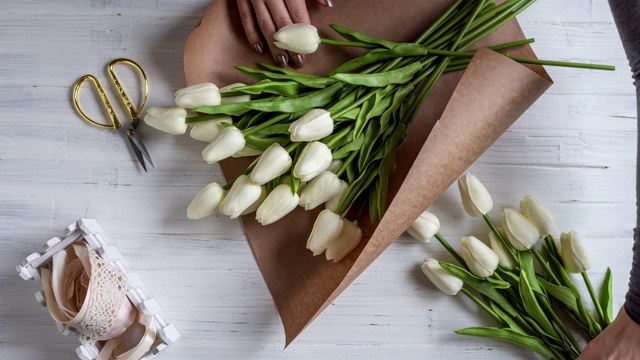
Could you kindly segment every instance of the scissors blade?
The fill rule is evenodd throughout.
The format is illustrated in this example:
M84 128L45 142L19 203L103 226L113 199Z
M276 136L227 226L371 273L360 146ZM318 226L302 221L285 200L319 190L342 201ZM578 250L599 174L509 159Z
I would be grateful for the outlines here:
M137 131L136 131L134 135L141 150L143 155L147 159L151 166L155 168L155 166L145 145L141 138L139 136ZM139 124L140 120L141 119L137 118L132 121L131 126L132 124L133 128L137 130Z
M143 155L139 147L134 140L135 136L137 133L133 127L134 126L128 125L124 125L118 128L118 131L125 135L129 141L131 148L145 171L146 173L147 170Z

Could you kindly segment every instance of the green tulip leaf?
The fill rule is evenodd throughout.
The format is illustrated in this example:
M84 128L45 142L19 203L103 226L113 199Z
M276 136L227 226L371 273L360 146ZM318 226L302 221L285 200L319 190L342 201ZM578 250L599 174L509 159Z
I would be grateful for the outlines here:
M537 280L542 287L552 296L564 304L570 310L576 312L578 311L577 299L574 293L568 288L563 286L559 286L551 283L547 281L538 275Z
M306 74L293 72L293 74L284 74L242 66L236 66L235 68L247 76L259 81L269 79L267 80L280 81L288 81L292 80L308 87L320 89L324 88L333 84L336 82L334 79L327 77L310 76ZM238 91L235 88L234 91Z
M517 316L518 312L511 304L509 300L496 289L492 285L492 284L485 280L477 277L464 269L454 265L443 262L439 262L443 268L462 280L464 282L492 300L502 307L510 316Z
M375 103L375 97L371 96L368 100L363 103L356 119L353 135L353 139L358 138L361 134L366 124L366 118L370 111L373 107Z
M332 75L333 78L349 84L357 85L361 85L369 87L384 87L391 84L403 84L411 80L416 73L423 69L423 65L417 62L415 62L400 68L380 73L369 73L365 74L359 73L354 74L346 73L341 73Z
M360 150L364 141L364 136L361 136L356 139L352 141L348 142L343 146L332 152L333 159L335 160L344 158L349 152Z
M501 320L506 324L507 324L509 328L515 331L524 335L527 335L526 331L521 328L515 321L512 317L511 317L498 305L494 301L490 301L490 306L494 313L498 315Z
M332 71L329 75L333 75L339 73L346 73L363 67L367 65L394 58L403 57L424 56L428 54L427 48L418 44L410 43L401 43L390 49L374 49L362 56L351 60L344 63Z
M250 135L245 137L246 145L254 149L264 151L270 146L275 143L285 146L290 142L289 136L264 137L254 135Z
M321 108L328 104L333 98L342 88L342 83L336 83L330 87L294 98L288 98L278 99L271 102L249 102L245 103L249 108L265 112L276 112L291 113L305 111L315 108Z
M529 282L529 277L524 269L521 269L520 281L519 286L520 295L526 311L545 331L545 332L553 337L557 338L558 336L553 326L540 306L532 288Z
M534 292L544 296L542 289L536 280L536 275L534 266L533 255L528 251L517 251L518 260L521 271L521 275L526 274L528 282Z
M613 292L612 285L613 277L611 269L607 267L607 271L603 283L601 290L600 297L600 302L603 309L604 315L606 319L606 324L609 325L613 320Z
M277 82L267 79L266 79L252 85L235 87L232 93L258 95L258 94L267 93L288 96L296 95L309 88L295 81L281 81Z
M387 48L391 48L395 47L398 43L393 42L380 39L369 36L348 28L335 24L331 24L330 27L337 33L341 36L350 41L355 42L360 42L380 46Z
M539 338L523 334L511 329L486 327L473 327L455 331L456 334L463 335L492 338L502 340L522 346L531 350L541 355L547 359L552 359L554 356L552 352L548 349L543 341Z

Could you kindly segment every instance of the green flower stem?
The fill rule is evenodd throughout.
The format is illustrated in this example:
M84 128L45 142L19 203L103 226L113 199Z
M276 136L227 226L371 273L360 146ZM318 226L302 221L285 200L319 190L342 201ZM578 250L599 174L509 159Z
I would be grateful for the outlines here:
M326 143L327 147L330 147L328 148L333 149L333 146L345 136L352 130L350 126L348 127L346 127L337 134L336 135L335 137Z
M297 147L302 143L300 142L294 142L290 144L284 149L289 153L293 153L292 152L297 149Z
M547 235L545 238L545 242L548 248L551 253L555 258L559 258L559 255L557 246L555 240L552 235Z
M466 269L468 269L467 265L465 261L449 244L441 235L440 233L436 233L434 236L447 251Z
M270 126L278 123L283 120L284 120L290 116L290 114L286 113L287 114L282 114L278 116L274 116L273 118L258 125L250 128L243 131L244 136L246 137L256 133Z
M589 277L586 271L585 271L581 273L590 295L595 307L597 313L603 326L607 326L607 321L605 317L603 312L602 307L595 292Z
M484 310L491 316L495 319L497 323L501 325L504 324L499 315L498 315L489 307L477 297L470 292L470 291L463 287L460 291L464 294L481 308Z
M483 214L483 218L491 230L496 236L500 241L503 247L503 248L510 258L515 264L519 264L517 257L510 246L496 227L493 222L487 214Z
M356 47L372 49L382 47L373 44L361 42L357 42L338 40L325 38L321 38L320 40L321 44L337 46L354 47Z
M452 16L456 11L458 7L464 0L458 0L453 4L434 22L424 31L418 39L416 39L415 43L420 43L427 39L431 33L438 29L441 25L449 23Z
M614 71L616 66L597 64L592 64L569 62L555 61L547 60L529 59L509 56L511 59L521 63L545 65L560 67L580 68L585 69L592 69L599 70Z
M550 268L537 249L533 248L532 247L529 251L537 260L542 267L546 274L548 274L552 281L557 285L562 286L562 284L551 270Z
M491 21L481 25L477 29L466 36L460 44L465 44L460 48L466 48L477 42L508 22L535 2L537 0L528 0L524 1L521 0L517 1L505 11L502 15L493 17Z
M367 94L343 109L335 114L332 114L332 118L338 118L343 115L345 114L352 109L357 107L359 106L366 101L372 96L376 94L377 92L381 90L381 88L376 88L372 90Z
M352 151L349 156L345 159L342 165L335 173L339 178L344 172L351 162L355 159L358 154L358 151Z
M564 335L578 352L582 353L583 350L574 337L566 327L563 322L563 321L559 319L554 311L550 306L548 301L541 301L538 303L542 304L542 305L551 318L562 331Z
M220 118L225 117L225 115L218 114L215 114L211 115L203 115L192 117L186 118L185 123L189 124L199 122L213 120Z

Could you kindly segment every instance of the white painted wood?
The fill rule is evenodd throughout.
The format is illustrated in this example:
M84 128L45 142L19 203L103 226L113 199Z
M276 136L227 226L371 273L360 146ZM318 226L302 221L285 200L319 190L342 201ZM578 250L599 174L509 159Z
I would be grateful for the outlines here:
M390 359L455 358L459 359L534 358L529 352L499 341L458 337L453 329L493 323L466 299L443 296L420 274L419 265L424 257L449 258L437 243L422 245L403 235L285 351L282 326L239 223L220 217L195 222L187 220L184 209L202 184L223 179L218 168L199 161L202 144L187 137L174 137L144 128L144 139L158 167L149 174L141 173L122 139L115 134L88 126L75 114L70 101L70 87L78 76L91 71L107 81L103 68L110 59L122 56L137 60L149 74L151 85L150 105L171 104L173 91L183 86L182 53L183 43L210 1L204 0L60 0L0 1L0 249L0 359L74 359L77 339L60 335L47 312L33 298L38 286L22 281L13 266L81 216L98 218L110 239L122 251L129 268L137 273L184 337L160 356L164 359L301 359L351 358ZM523 194L535 195L555 214L559 230L572 227L583 233L594 254L592 279L599 284L608 264L615 274L616 307L621 305L627 287L635 209L634 185L636 137L635 100L627 65L606 0L540 0L519 18L528 36L537 38L534 47L540 58L616 64L616 73L554 68L548 69L556 83L471 169L493 193L497 207L516 206ZM443 223L442 232L456 246L461 235L476 234L485 239L488 231L479 220L466 218L459 203L457 189L449 189L433 207Z

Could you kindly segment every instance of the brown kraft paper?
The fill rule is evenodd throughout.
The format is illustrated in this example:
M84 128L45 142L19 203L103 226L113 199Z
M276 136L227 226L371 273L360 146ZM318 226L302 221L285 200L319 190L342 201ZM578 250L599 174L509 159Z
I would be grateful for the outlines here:
M363 228L363 239L357 248L339 263L328 262L323 255L314 257L305 246L319 210L306 213L301 207L273 225L261 226L251 214L243 217L244 227L260 269L283 322L287 345L347 287L365 269L521 115L533 104L553 82L541 66L519 64L502 55L482 48L475 56L467 70L445 74L422 107L411 128L406 142L398 153L398 168L390 179L388 211L380 222L371 225L366 212L358 223ZM255 61L273 61L269 53L258 55L246 40L235 2L231 0L215 0L206 12L200 24L186 42L184 60L186 81L188 85L211 81L221 87L236 82L253 83L232 67L236 65L254 66ZM354 1L340 0L330 10L307 1L312 23L317 26L322 37L339 38L327 25L336 23L376 37L394 41L412 41L454 1L448 0L380 0ZM317 74L326 74L337 66L359 54L361 50L321 45L317 52L307 56L302 71ZM475 46L487 46L526 38L514 19ZM232 179L245 170L253 159L227 159L220 164L226 179ZM528 45L508 50L510 55L531 58L536 56Z

